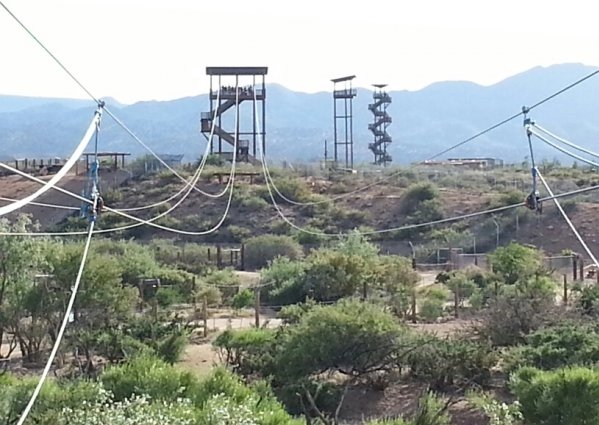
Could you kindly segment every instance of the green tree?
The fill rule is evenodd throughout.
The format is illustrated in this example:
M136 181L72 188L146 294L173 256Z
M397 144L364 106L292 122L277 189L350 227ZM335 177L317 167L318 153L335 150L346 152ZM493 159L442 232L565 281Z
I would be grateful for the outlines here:
M4 341L8 337L8 351L4 352L4 347L0 347L0 359L9 356L16 346L16 340L13 336L18 335L21 320L26 314L22 303L29 301L31 291L36 287L35 276L48 271L44 253L45 249L48 244L46 240L27 237L0 237L0 341ZM34 230L30 219L24 215L20 215L15 222L11 223L7 220L0 218L0 232L25 232ZM9 331L11 336L6 335Z
M494 272L498 274L506 285L512 285L519 281L526 280L537 274L542 273L543 257L541 252L533 248L531 248L515 243L510 243L508 246L499 248L489 256L490 263Z

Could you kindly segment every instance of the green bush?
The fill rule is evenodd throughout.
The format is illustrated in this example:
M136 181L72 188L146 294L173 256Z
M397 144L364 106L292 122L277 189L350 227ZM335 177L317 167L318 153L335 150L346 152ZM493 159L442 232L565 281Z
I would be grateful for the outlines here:
M170 364L174 364L180 360L184 352L189 340L188 335L184 332L174 332L169 335L158 343L156 350L157 356L161 359Z
M406 214L410 214L416 211L422 202L433 200L438 197L438 189L430 183L425 182L411 184L402 195L400 203L402 212Z
M596 315L599 311L599 286L594 285L592 286L586 286L581 289L579 298L577 302L582 309L585 314L592 315Z
M83 402L93 403L102 399L101 386L96 383L85 381L70 381L60 382L48 378L29 416L28 423L33 423L45 425L51 425L58 422L62 409L69 408L73 409L79 407ZM16 423L21 414L25 408L38 381L38 377L17 378L16 376L6 375L0 377L0 415L3 423L10 424Z
M425 336L413 344L417 347L408 355L407 361L412 376L426 383L432 388L436 390L446 389L454 385L469 384L467 385L477 384L481 385L487 382L490 377L490 370L496 363L498 359L496 353L487 345L474 342L438 338L430 336Z
M590 366L599 362L599 334L595 328L589 325L569 324L564 324L544 329L535 332L527 337L528 344L518 349L519 353L520 366L532 366L540 369L549 370L571 365Z
M297 259L303 257L303 251L300 245L289 236L279 235L263 235L248 239L245 243L245 262L247 267L253 269L258 269L268 265L273 260L278 257L287 257L291 259Z
M521 405L521 410L526 423L552 425L595 425L599 423L599 374L596 370L579 367L547 371L543 371L533 368L522 368L512 376L510 386Z
M142 356L131 359L128 363L108 368L101 376L101 381L105 388L113 394L116 401L122 401L130 398L135 394L144 394L155 400L173 401L181 397L188 397L196 384L196 380L190 372L184 372L155 357L149 356Z
M444 311L444 302L437 299L431 298L425 298L420 308L419 314L427 321L433 321L442 316Z
M159 306L165 308L171 306L171 305L180 303L184 301L180 293L174 289L169 287L160 287L156 293L155 297L157 302Z
M245 289L234 296L232 302L231 306L236 310L240 310L245 308L252 307L254 304L255 296L254 292L248 289Z
M228 367L232 367L236 372L243 376L248 377L254 374L261 376L268 376L273 372L276 336L276 332L268 329L257 329L238 330L228 330L219 335L214 342L213 345L219 349L221 358Z

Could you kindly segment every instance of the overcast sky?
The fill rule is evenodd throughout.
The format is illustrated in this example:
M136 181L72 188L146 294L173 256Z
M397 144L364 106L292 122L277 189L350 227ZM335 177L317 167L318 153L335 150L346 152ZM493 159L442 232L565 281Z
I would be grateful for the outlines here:
M392 90L416 90L437 81L466 80L488 85L533 67L569 62L599 65L599 28L595 2L587 0L509 0L495 1L473 0L374 0L368 1L280 0L2 0L96 96L113 96L125 103L151 99L166 100L208 92L205 66L269 66L268 82L276 82L295 90L310 92L332 89L331 78L356 74L356 86L367 87L372 83L387 82ZM0 94L10 94L85 98L85 94L75 85L4 11L0 8Z

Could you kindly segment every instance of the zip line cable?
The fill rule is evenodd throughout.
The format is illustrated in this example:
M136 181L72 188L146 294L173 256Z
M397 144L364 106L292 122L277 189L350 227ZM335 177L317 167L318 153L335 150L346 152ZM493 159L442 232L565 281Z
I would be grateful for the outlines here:
M204 154L196 172L192 177L191 182L189 182L178 192L174 195L162 201L153 204L140 207L118 209L118 211L124 212L137 211L156 207L167 203L181 195L191 184L192 188L197 182L205 167L209 145L208 143ZM60 209L77 210L81 208L52 204L29 202L29 204ZM215 122L214 119L208 141L211 141L213 137L215 128ZM18 202L15 199L0 197L0 200ZM228 183L223 190L219 197L228 191L229 185ZM220 92L217 95L217 102L220 97ZM76 234L85 234L85 232L79 232ZM161 217L155 217L152 221ZM173 210L169 209L167 213ZM176 204L180 205L181 201ZM194 178L197 174L198 178ZM187 191L187 196L190 191Z
M101 102L97 97L93 95L91 91L79 80L69 70L41 41L4 3L2 0L0 0L0 5L32 38L59 66L97 105ZM178 173L161 158L131 130L111 111L105 107L104 109L107 115L109 116L124 130L136 141L140 144L164 166L182 181L186 184L185 188L189 184L187 180ZM217 194L211 194L200 189L194 186L194 190L210 198L221 198L227 191Z
M433 160L486 134L504 125L551 100L556 97L598 74L599 70L596 70L552 94L539 101L527 108L523 108L520 112L509 117L448 148L426 159L424 162ZM382 178L377 181L356 189L349 192L332 197L325 200L309 202L301 202L290 199L280 192L273 180L273 187L277 194L285 201L293 205L301 205L305 206L331 202L350 196L389 180L400 174L402 171L396 171Z
M385 229L376 230L358 233L362 235L368 235L379 234L396 231L412 229L434 225L448 223L478 216L480 215L489 214L505 211L525 205L524 203L520 203L511 205L473 213L445 219L436 220L431 222L408 225ZM339 237L343 236L341 233L335 234L314 231L303 228L290 221L283 212L277 203L271 187L271 177L269 173L263 151L261 148L262 144L259 139L258 147L265 181L272 203L280 217L289 225L293 228L301 232L317 236L334 237ZM258 117L255 116L257 128L261 129L261 124ZM254 90L254 102L256 102L256 95Z
M453 217L429 222L409 225L388 229L382 229L375 232L382 233L390 231L411 229L448 223L475 217L479 215L491 214L501 212L526 205L523 202L506 206ZM0 236L70 236L83 235L87 232L24 232L18 233L0 232ZM542 198L538 201L545 201L573 196L582 194L597 190L599 190L599 185L596 185ZM137 224L113 229L96 230L93 234L102 233L108 233L140 226L146 223ZM58 187L56 189L72 197L83 201L88 202L85 198ZM322 236L342 236L339 234L315 233L311 234ZM23 172L24 176L35 181L44 182ZM300 228L297 226L298 230L310 233L310 231ZM373 232L364 232L365 236ZM289 221L285 215L284 221ZM295 224L287 222L293 227ZM175 229L169 229L172 231L178 231ZM0 167L2 167L3 163L0 163Z
M29 30L19 18L6 6L2 0L0 0L0 6L22 27L43 50L59 65L62 70L66 72L71 79L98 105L101 101L93 95L68 69L33 33L33 32Z
M29 202L33 201L59 183L73 167L79 159L89 142L101 118L101 106L95 112L94 117L85 134L67 162L65 164L48 182L44 182L42 187L32 194L18 201L6 206L0 207L0 217L26 206Z
M19 24L51 57L92 99L98 103L97 99L85 87L44 45L5 5L1 0L0 4ZM439 153L429 157L426 161L432 160L461 146L472 141L489 132L507 123L524 114L524 109L522 111L505 119L446 149ZM365 186L335 197L320 201L305 203L294 201L284 196L276 189L277 192L285 201L295 205L314 205L326 202L330 202L347 197L389 180L401 172L394 172L378 181ZM134 139L143 146L167 168L183 181L187 184L187 180L177 173L160 158L107 108L105 108L105 112ZM536 108L598 74L599 70L596 70L537 102L526 109L529 111ZM209 197L215 196L205 192L198 188L193 188L197 191Z
M169 165L145 143L128 127L115 115L107 108L105 108L107 115L111 117L117 124L119 126L137 142L141 145L153 156L166 168L178 178L185 183L185 187L189 184L187 180L177 172L174 168ZM214 199L222 197L227 191L220 192L222 193L213 194L206 192L201 189L194 186L193 190L202 194L203 195ZM207 155L205 154L202 159L205 164Z
M38 396L47 377L58 350L69 320L80 284L89 251L95 223L95 221L90 221L82 258L78 272L67 307L61 326L57 335L56 340L45 366L41 377L30 399L17 424L18 425L23 425L27 418ZM93 207L96 208L98 199L96 194L93 203Z
M548 145L561 152L573 158L590 165L599 168L599 163L589 160L574 153L552 142L538 133L531 128L530 130L532 134L542 141Z
M542 132L558 141L579 151L599 159L599 154L584 148L569 141L561 137L560 137L546 129L540 126L534 122L530 124Z
M122 212L126 212L137 211L156 207L167 203L178 197L180 195L189 187L195 187L199 178L205 167L210 146L214 135L216 124L216 112L215 110L210 133L207 142L205 150L197 170L196 173L199 177L192 183L188 182L174 195L162 201L149 205L141 207L125 208L117 209ZM214 198L221 198L228 190L228 183L223 191L218 194L214 195ZM217 94L216 102L220 102L220 90ZM191 190L186 193L189 194Z
M213 228L203 231L198 232L179 230L153 223L157 219L167 214L175 208L171 207L167 212L163 213L158 217L149 220L145 220L125 213L109 207L105 207L104 209L136 222L138 223L111 229L103 229L94 232L97 233L107 233L129 229L143 225L148 225L156 228L174 233L193 236L199 236L209 234L214 232L220 228L228 215L232 201L235 176L237 154L238 138L238 120L239 112L237 104L236 124L236 129L234 141L232 168L228 184L230 184L230 190L227 205L224 213L219 222ZM44 183L42 180L0 162L0 167L8 170L34 181ZM29 233L29 235L50 236L72 236L85 234L85 232L76 232L59 232ZM90 200L59 187L55 187L55 189L70 196L89 204ZM189 185L189 192L194 185ZM5 233L0 233L0 235L8 235ZM238 105L238 94L237 96L237 103ZM177 205L181 203L181 199ZM24 235L24 232L19 235Z
M76 210L80 210L80 207L75 207L63 205L54 204L31 201L27 204L30 205L44 207L46 207L56 209ZM0 201L11 202L11 203L18 202L20 201L17 199L5 197L0 197Z
M545 180L542 174L537 170L536 173L539 178L546 189L549 195L552 197L555 204L559 211L579 242L596 266L599 267L599 263L598 261L579 233L574 225L571 221L559 202L554 196L551 189Z

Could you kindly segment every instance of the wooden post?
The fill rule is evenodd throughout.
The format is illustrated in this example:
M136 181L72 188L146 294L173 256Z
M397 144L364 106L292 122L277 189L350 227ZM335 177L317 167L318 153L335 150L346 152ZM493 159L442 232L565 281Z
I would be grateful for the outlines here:
M220 269L222 268L222 249L220 245L217 245L217 250L216 254L217 268Z
M417 310L416 297L416 290L415 286L412 290L411 297L411 317L412 323L416 323L417 321L417 315L416 308Z
M576 281L577 279L577 257L575 256L574 255L572 260L573 272L573 281Z
M366 301L367 299L367 295L368 291L366 279L363 283L363 286L362 290L363 292L362 299L363 297L362 301Z
M234 256L233 249L231 249L230 252L230 263L232 267L234 263Z
M207 248L207 258L210 263L211 260L211 249L209 248Z
M579 278L581 282L583 282L585 278L584 273L584 261L581 257L579 260Z
M567 280L567 276L565 273L563 276L563 302L566 307L568 304L568 295Z
M241 262L241 268L240 266L241 271L245 271L245 244L241 244L240 252Z
M196 277L195 274L192 278L192 287L193 295L192 299L193 303L193 308L194 312L196 311L197 307L197 295L196 291L197 291L196 281Z
M205 295L203 298L203 309L202 313L203 315L204 335L205 339L208 335L208 305L207 298Z
M459 283L457 283L454 291L454 314L455 318L459 318Z
M260 289L258 286L255 290L255 326L256 328L260 328Z

